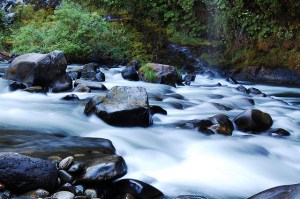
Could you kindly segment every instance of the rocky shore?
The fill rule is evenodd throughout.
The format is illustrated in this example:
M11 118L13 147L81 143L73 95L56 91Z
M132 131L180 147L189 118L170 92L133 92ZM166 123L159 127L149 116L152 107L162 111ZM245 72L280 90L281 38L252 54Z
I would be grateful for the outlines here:
M46 198L69 199L99 198L142 199L170 198L151 185L138 179L126 179L127 167L125 159L116 154L116 149L110 140L99 138L85 138L65 135L59 133L50 135L32 131L8 130L0 130L0 144L1 148L0 159L0 198ZM141 87L115 86L109 90L103 84L105 80L105 74L101 72L99 64L93 63L67 69L67 62L62 51L56 51L46 54L39 54L35 53L22 55L13 60L3 76L7 81L10 91L22 90L26 92L46 94L50 92L56 93L60 92L93 93L94 97L86 103L84 113L88 117L94 115L110 125L121 127L132 127L136 126L147 127L153 125L153 114L159 114L168 115L167 111L159 106L149 104L148 94L145 88ZM185 120L175 125L177 128L190 129L206 135L220 134L230 137L235 129L249 134L257 134L283 136L290 136L289 132L282 128L272 128L273 120L271 115L258 109L251 108L241 111L235 118L222 114L218 114L202 120ZM175 87L179 85L190 85L195 79L195 74L189 73L182 78L177 72L173 66L153 63L146 65L154 70L155 78L154 82ZM250 197L254 199L265 198L297 198L300 194L300 184L277 187ZM257 88L246 88L231 76L226 80L233 85L237 84L235 90L243 94L247 103L252 105L256 102L251 97L269 97ZM145 72L132 61L121 73L124 79L132 81L146 81ZM70 101L81 101L76 94L68 94L61 100ZM180 196L172 198L184 199L205 198L205 196ZM231 110L231 108L221 104L213 103L220 110ZM183 96L174 94L170 97L183 100Z

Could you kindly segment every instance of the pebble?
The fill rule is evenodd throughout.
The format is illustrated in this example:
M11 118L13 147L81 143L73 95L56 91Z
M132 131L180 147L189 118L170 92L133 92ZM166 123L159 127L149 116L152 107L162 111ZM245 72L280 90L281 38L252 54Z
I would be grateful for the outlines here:
M5 190L5 188L6 188L4 184L0 183L0 191Z
M65 158L61 161L60 161L59 165L59 169L68 169L71 164L73 163L74 157L70 156Z
M37 190L36 191L36 196L39 198L44 198L48 196L49 196L49 192L43 189L39 189Z
M97 194L96 190L92 189L86 189L84 193L84 195L91 199L92 198L97 198Z
M72 173L76 173L82 171L85 167L86 165L84 163L78 162L74 162L74 163L68 170L68 172Z
M58 191L60 192L55 192L57 193L53 194L52 198L61 199L74 199L75 197L76 196L72 193L67 191Z
M59 178L60 178L62 183L65 183L72 182L73 178L70 174L63 170L59 170L58 173Z

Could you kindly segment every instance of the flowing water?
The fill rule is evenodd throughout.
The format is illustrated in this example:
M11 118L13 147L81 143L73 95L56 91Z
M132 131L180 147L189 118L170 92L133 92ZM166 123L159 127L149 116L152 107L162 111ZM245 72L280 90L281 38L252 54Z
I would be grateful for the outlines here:
M167 110L168 115L154 115L154 125L149 128L120 128L109 126L96 117L86 117L83 112L86 101L78 102L66 102L59 99L67 94L65 93L44 95L40 94L32 94L20 91L8 92L6 81L0 79L0 128L5 129L37 130L43 133L60 132L87 137L98 137L110 139L116 148L119 155L123 156L126 161L129 171L125 178L135 178L151 184L170 196L185 194L205 195L215 198L245 198L265 189L284 184L300 183L300 88L280 87L264 85L246 85L246 87L256 87L272 97L250 97L235 90L236 85L231 84L222 79L211 79L205 76L198 75L195 82L190 86L174 88L168 86L141 82L131 82L122 79L119 69L102 70L106 75L106 81L104 85L109 88L118 85L125 86L142 86L147 89L150 105L158 105ZM284 128L292 134L288 138L273 137L265 135L251 135L234 130L232 138L217 135L211 136L205 136L196 131L179 129L174 124L179 121L197 119L203 119L220 113L224 113L233 118L243 111L250 108L256 108L269 113L274 121L274 128ZM96 94L76 94L83 100ZM219 110L221 104L233 110ZM255 105L249 102L249 98L254 98ZM0 70L4 70L7 65L1 64ZM219 82L223 86L216 86ZM99 92L100 96L106 92Z

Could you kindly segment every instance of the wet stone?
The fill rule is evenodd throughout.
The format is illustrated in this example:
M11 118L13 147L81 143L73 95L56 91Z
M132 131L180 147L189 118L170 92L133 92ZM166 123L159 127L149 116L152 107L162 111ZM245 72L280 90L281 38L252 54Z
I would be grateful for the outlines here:
M60 187L59 190L62 191L67 191L73 193L75 196L76 194L76 189L73 185L69 183L66 183Z
M241 85L239 86L235 89L243 93L248 94L249 94L249 93L248 89Z
M80 100L78 96L75 94L71 94L66 96L60 99L63 99L61 100L72 101L79 101Z
M68 170L69 173L77 173L82 171L85 167L86 166L85 163L81 162L74 162Z
M290 136L291 135L290 132L287 131L287 130L280 128L276 128L278 129L272 129L268 132L271 134L275 134L281 136Z
M5 190L5 188L6 188L4 184L0 183L0 191Z
M70 157L67 157L60 161L59 165L59 169L64 169L64 170L69 168L72 163L73 163L74 157L72 156L68 156Z
M245 111L236 117L234 121L237 126L238 129L245 132L249 131L253 133L262 132L267 130L272 126L273 122L273 121L270 115L259 110L255 109L251 109L246 111Z
M138 180L132 179L124 179L119 181L118 181L113 184L114 190L115 193L119 195L129 194L137 198L150 199L159 198L163 198L164 196L162 192L154 187L144 182Z
M55 192L57 193L53 194L52 198L55 199L53 198L58 199L74 199L75 197L76 196L72 193L67 191L58 191L60 192Z
M58 173L59 178L60 178L62 183L65 183L72 182L73 178L70 174L63 170L59 170Z
M84 187L82 185L79 185L75 186L75 194L78 196L83 196L84 194Z
M36 196L39 198L44 198L48 196L49 196L49 192L43 189L39 189L37 190L36 191Z
M84 193L85 197L86 195L88 199L97 198L97 191L93 189L86 189Z
M57 175L57 170L55 166L49 161L41 160L43 159L34 158L27 156L15 153L7 153L3 152L5 153L0 153L0 176L1 182L7 186L7 188L15 193L24 193L38 188L42 188L52 192L56 185Z
M87 183L98 182L111 181L119 178L123 176L127 173L127 166L124 160L121 156L113 155L111 156L107 156L100 158L94 160L91 164L86 167L84 172L82 176L77 180Z

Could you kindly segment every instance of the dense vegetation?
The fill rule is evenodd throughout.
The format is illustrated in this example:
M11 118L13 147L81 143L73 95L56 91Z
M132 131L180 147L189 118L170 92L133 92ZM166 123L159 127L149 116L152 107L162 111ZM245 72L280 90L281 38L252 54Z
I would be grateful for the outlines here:
M5 47L15 53L21 53L37 51L43 53L57 48L65 51L68 57L73 60L99 60L99 58L107 60L124 61L136 58L145 61L156 61L168 42L172 42L204 49L209 49L216 46L222 50L206 52L203 50L197 55L215 65L225 65L239 67L254 65L273 67L286 67L300 71L300 0L174 0L91 0L87 1L81 0L65 1L55 10L50 6L43 9L29 5L25 7L19 6L14 8L16 13L15 22L7 28L3 12L0 13L1 36L0 41ZM123 18L124 20L109 22L102 20L107 13L114 18ZM38 6L41 1L36 1Z

